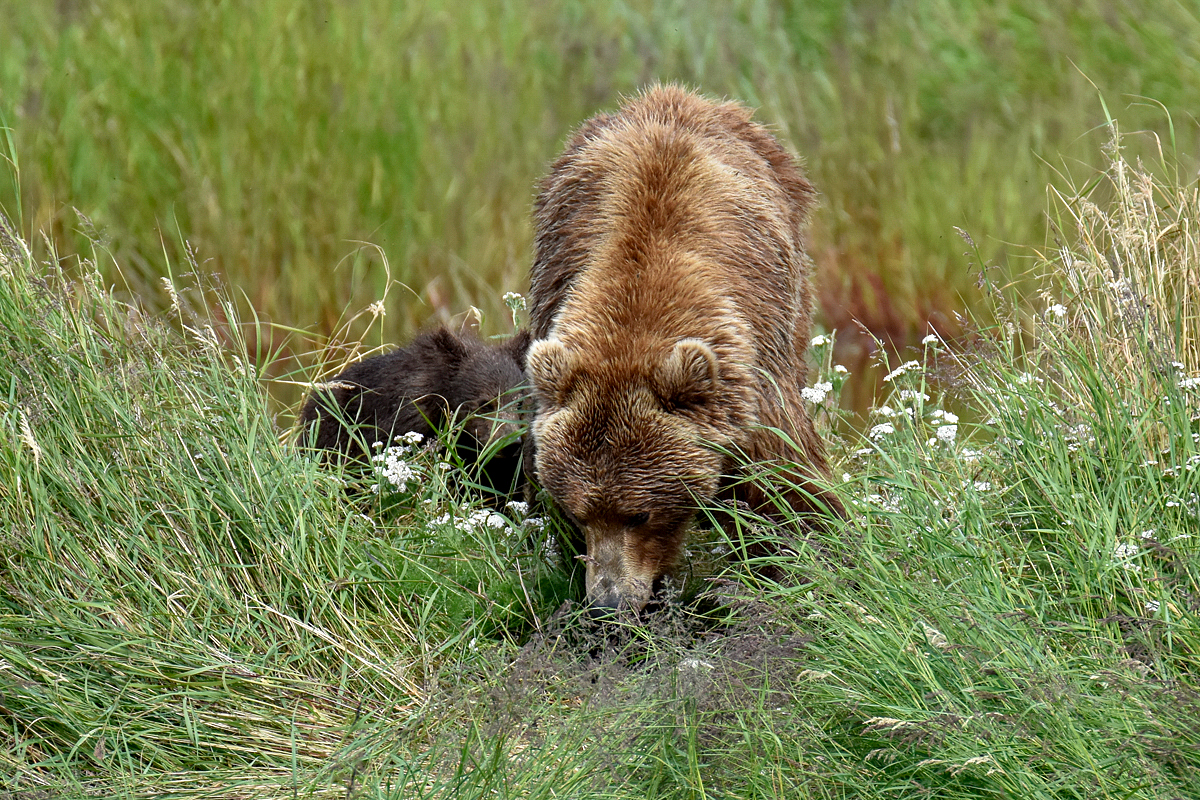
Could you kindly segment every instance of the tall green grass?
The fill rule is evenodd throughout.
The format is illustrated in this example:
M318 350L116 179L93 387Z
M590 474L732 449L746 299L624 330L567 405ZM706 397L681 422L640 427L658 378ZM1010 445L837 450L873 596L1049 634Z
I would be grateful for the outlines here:
M823 200L812 231L824 321L842 332L842 357L853 369L873 344L856 334L855 319L881 340L910 343L934 328L956 333L955 313L977 304L981 297L952 226L972 231L985 261L1005 265L1015 244L1044 240L1043 189L1055 170L1100 168L1104 96L1130 129L1152 129L1188 170L1196 163L1197 127L1187 111L1200 103L1200 21L1193 3L1052 2L957 3L727 2L541 3L534 7L493 3L299 2L176 4L110 0L100 3L4 3L5 34L0 53L0 115L21 155L21 228L38 248L42 229L62 254L90 251L89 231L72 209L82 210L122 271L102 264L104 280L166 304L158 283L166 264L187 264L189 242L199 269L216 274L275 328L266 344L308 354L350 315L383 298L390 279L406 285L390 292L371 341L398 341L429 319L482 308L485 334L503 331L502 293L523 288L530 251L529 214L535 183L574 125L652 80L676 80L753 104L805 158ZM371 316L362 316L346 334L357 341ZM289 338L288 327L313 332L318 341ZM5 185L0 202L16 209L15 189ZM1134 139L1145 155L1154 151L1148 139ZM299 396L277 388L286 403Z
M246 341L231 304L215 302L232 344L222 348L211 322L177 306L158 317L113 298L93 261L85 259L68 278L55 261L34 262L29 245L4 227L0 263L0 329L3 333L0 467L0 717L4 719L0 756L4 790L18 793L48 785L52 795L126 796L227 787L225 797L281 796L319 772L341 770L340 754L366 719L390 726L417 723L439 690L448 660L457 672L473 637L500 636L548 612L522 590L522 579L540 590L538 557L454 526L382 524L363 513L377 507L345 499L346 476L327 473L280 441L257 371L243 357ZM418 506L430 520L447 502L445 481L425 480L426 491L439 492L436 505Z
M698 535L688 545L702 590L641 623L589 628L555 552L555 521L542 528L516 507L493 513L456 494L436 449L405 453L419 480L348 494L355 475L323 468L294 451L271 417L261 368L243 356L255 328L223 294L172 282L176 300L157 313L120 299L100 279L99 248L67 271L5 227L0 249L0 679L0 791L17 797L428 798L981 798L1166 800L1200 795L1200 378L1196 186L1164 162L1151 171L1126 157L1114 136L1102 171L1052 191L1053 246L1030 251L1038 293L1015 299L993 270L983 312L960 340L930 338L910 362L888 364L887 389L866 432L834 440L837 489L851 511L846 526L817 532L794 520L795 554L776 561L790 579L777 586L721 556L762 523L735 512L738 536ZM823 425L839 416L830 345L816 345L831 387L816 413Z

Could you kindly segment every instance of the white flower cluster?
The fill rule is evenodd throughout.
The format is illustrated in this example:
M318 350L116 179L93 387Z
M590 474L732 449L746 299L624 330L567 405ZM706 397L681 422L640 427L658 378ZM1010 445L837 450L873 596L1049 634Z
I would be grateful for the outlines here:
M445 513L431 520L428 527L432 530L451 525L460 532L469 533L473 531L502 531L513 535L522 528L533 531L540 530L545 526L545 520L540 517L527 517L517 523L500 513L487 509L476 509L465 516L457 517L450 513ZM505 506L512 512L512 517L524 517L528 512L528 504L520 501L509 501Z
M901 365L884 377L884 382L890 382L895 378L905 374L911 370L920 368L920 363L914 359Z
M513 500L506 503L506 508L511 510L516 517L522 518L522 524L525 529L534 531L538 531L545 527L546 522L544 518L540 517L528 517L529 506L526 502Z
M419 433L411 431L393 438L395 443L383 450L383 442L374 442L373 448L380 451L372 455L372 465L379 482L371 490L378 493L382 481L386 481L394 493L403 493L408 487L409 482L414 481L418 475L418 469L405 459L422 443L424 437Z
M1163 475L1169 477L1177 477L1180 473L1181 469L1187 472L1191 472L1200 467L1200 454L1190 456L1186 462L1180 467L1167 467L1163 469Z
M888 435L895 433L895 426L891 423L881 423L872 427L869 433L870 438L877 441Z
M521 294L514 292L508 292L503 295L502 298L507 307L514 312L527 309L527 304L526 300Z
M958 417L953 413L938 409L931 413L931 423L937 427L935 437L930 439L928 443L931 447L936 441L952 446L956 441Z
M829 344L831 340L829 336L823 334L812 337L811 346L816 347L821 347Z
M466 517L455 518L449 513L445 513L431 521L430 526L434 528L439 528L452 523L454 528L462 532L469 532L482 529L503 530L511 529L509 522L504 516L488 509L479 509L469 513Z
M800 391L803 399L814 404L820 404L832 390L833 386L831 382L819 382L811 387L806 387Z
M1114 561L1127 570L1137 572L1141 572L1141 566L1135 563L1130 560L1139 554L1139 549L1135 544L1119 543L1114 550L1113 557Z

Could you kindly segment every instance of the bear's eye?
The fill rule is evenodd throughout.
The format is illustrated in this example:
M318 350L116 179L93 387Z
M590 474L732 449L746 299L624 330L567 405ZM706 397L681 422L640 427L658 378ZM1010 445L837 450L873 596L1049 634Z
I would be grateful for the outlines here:
M631 528L639 527L647 523L649 519L649 514L643 512L628 517L625 521L626 527Z

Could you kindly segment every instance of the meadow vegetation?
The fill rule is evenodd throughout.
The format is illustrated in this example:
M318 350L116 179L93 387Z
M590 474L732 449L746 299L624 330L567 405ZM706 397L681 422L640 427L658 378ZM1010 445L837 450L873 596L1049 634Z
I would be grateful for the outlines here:
M1018 245L1046 240L1044 187L1057 172L1086 176L1101 166L1105 100L1129 130L1155 130L1128 143L1141 154L1175 153L1186 171L1197 164L1198 125L1186 112L1200 106L1200 17L1194 3L1013 0L990 2L845 3L840 0L661 0L606 4L562 0L535 4L375 1L158 4L139 0L0 4L6 28L0 55L0 116L21 158L20 187L0 181L0 200L41 256L43 230L60 254L88 254L94 237L114 258L99 265L105 281L159 309L169 303L158 278L195 260L205 273L219 275L240 307L270 321L262 351L295 354L305 365L322 344L360 341L369 325L371 343L402 341L427 321L481 308L487 335L505 331L501 294L524 287L531 248L529 214L535 184L575 124L652 80L676 80L753 105L805 159L824 200L811 230L825 324L840 331L841 358L856 372L873 345L852 320L883 341L911 345L934 328L950 336L961 331L954 313L978 306L982 296L951 226L970 231L985 262L1026 270ZM289 407L300 393L281 382L272 391ZM377 302L386 315L356 313Z
M0 130L9 167L0 176L0 800L67 798L890 798L894 797L1167 800L1200 796L1200 253L1196 120L1181 113L1200 102L1200 14L1191 2L680 2L498 4L478 2L24 3L0 1ZM777 586L731 554L773 528L734 509L735 528L696 532L672 602L639 625L589 626L553 509L481 503L436 446L393 441L375 473L331 468L298 451L289 424L303 385L426 323L480 307L484 334L506 333L519 321L501 296L526 284L533 185L574 125L652 79L677 80L753 104L803 156L823 199L812 228L822 320L807 397L826 436L849 521L825 532L788 520L797 541ZM885 379L875 400L848 396L870 352Z
M1053 246L1029 249L1036 291L1015 299L992 269L982 312L958 340L930 335L912 359L886 364L886 387L865 433L834 434L842 376L830 336L815 342L814 411L833 438L838 490L852 512L844 528L809 532L801 519L784 523L800 537L777 586L725 554L768 529L743 514L733 532L700 534L688 545L697 568L673 603L641 624L590 628L574 603L579 593L555 552L562 538L553 512L512 506L494 512L463 496L436 451L402 441L376 478L320 467L277 430L265 388L265 365L244 358L261 322L242 317L226 293L173 280L161 311L123 300L103 282L111 255L97 243L80 262L33 256L33 243L6 225L0 243L0 769L0 798L238 798L975 798L1167 800L1200 796L1200 294L1197 184L1126 160L1113 128L1104 171L1052 191ZM378 491L346 492L364 479Z

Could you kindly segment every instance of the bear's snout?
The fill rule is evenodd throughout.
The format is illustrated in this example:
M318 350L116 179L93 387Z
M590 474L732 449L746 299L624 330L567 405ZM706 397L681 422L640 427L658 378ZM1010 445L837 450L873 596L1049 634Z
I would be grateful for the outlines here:
M641 611L650 600L654 581L657 576L657 563L644 563L637 553L638 547L630 548L626 530L622 528L591 527L586 531L587 557L586 585L588 606L600 613L613 610Z

